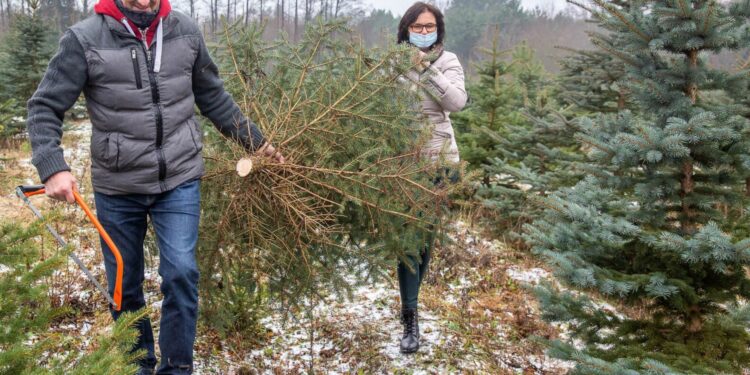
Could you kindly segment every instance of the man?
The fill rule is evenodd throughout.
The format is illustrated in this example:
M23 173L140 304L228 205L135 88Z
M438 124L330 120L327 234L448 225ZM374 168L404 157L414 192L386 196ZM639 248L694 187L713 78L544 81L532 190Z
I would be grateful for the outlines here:
M168 0L101 0L95 7L95 15L74 25L66 31L38 89L28 103L28 129L33 151L32 160L50 197L73 203L76 181L64 159L61 141L64 114L83 91L92 124L91 151L93 184L98 217L122 254L124 265L122 311L133 311L145 306L142 284L144 279L143 243L149 216L155 231L159 247L163 300L159 341L162 358L158 374L191 374L198 304L198 271L195 258L199 217L199 183L204 171L202 156L202 132L194 114L194 104L224 134L234 138L250 150L283 163L284 159L263 136L256 126L242 115L238 106L224 89L216 65L212 62L199 29L192 19L178 12L172 12ZM135 348L145 350L147 354L139 363L142 374L152 374L157 363L150 321L146 319L138 324L140 335ZM116 262L103 240L102 245L110 293L114 290ZM121 312L112 310L116 320Z

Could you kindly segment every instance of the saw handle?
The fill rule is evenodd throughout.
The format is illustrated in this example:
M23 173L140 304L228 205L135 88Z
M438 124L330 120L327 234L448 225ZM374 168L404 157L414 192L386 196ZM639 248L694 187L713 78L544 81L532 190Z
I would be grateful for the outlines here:
M93 213L80 195L76 189L73 193L76 202L81 208L97 230L99 234L112 252L116 260L117 268L115 285L115 289L112 297L116 305L112 307L117 311L121 311L122 306L121 302L122 298L122 287L123 271L124 267L121 253L99 221ZM22 194L27 198L37 195L45 194L45 189L44 185L23 185L17 187L17 191Z
M19 191L25 195L23 196L30 197L36 195L45 194L45 186L43 185L22 185L17 187L17 191Z

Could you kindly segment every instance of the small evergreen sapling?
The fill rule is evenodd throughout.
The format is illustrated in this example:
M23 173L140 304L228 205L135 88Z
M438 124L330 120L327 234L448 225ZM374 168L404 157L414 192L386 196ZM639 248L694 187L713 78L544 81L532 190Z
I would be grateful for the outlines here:
M38 244L41 237L41 222L27 227L11 224L3 224L0 228L0 374L16 375L31 374L133 374L138 369L132 364L138 353L128 353L136 339L136 332L131 327L144 316L143 312L123 315L118 321L112 333L96 337L92 350L82 353L68 346L70 337L49 331L51 327L58 318L74 312L64 307L53 308L46 284L54 271L62 266L67 255L64 250L44 260Z
M25 122L18 119L25 117L25 104L35 91L45 71L54 50L53 39L54 32L42 18L38 11L39 5L39 0L32 0L28 2L30 10L28 14L14 14L10 29L4 38L0 53L0 138L9 137L25 131Z

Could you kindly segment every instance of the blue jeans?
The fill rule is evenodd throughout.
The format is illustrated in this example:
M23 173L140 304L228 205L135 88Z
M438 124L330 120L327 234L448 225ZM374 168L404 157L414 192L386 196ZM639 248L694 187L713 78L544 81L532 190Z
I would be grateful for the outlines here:
M163 295L159 340L162 359L157 374L188 374L192 372L193 356L193 346L195 338L198 307L198 287L199 273L195 257L200 214L200 179L185 183L170 191L159 194L107 195L95 192L97 216L121 253L124 265L122 295L122 311L134 311L145 307L143 288L144 274L144 252L143 245L149 217L156 234L160 258L159 273L162 278L161 290ZM153 369L157 362L154 350L154 339L150 320L146 318L138 323L139 337L134 350L144 349L147 354L138 364L143 368ZM112 295L116 274L116 260L103 240L102 245L109 290ZM113 318L117 319L121 313L111 310Z

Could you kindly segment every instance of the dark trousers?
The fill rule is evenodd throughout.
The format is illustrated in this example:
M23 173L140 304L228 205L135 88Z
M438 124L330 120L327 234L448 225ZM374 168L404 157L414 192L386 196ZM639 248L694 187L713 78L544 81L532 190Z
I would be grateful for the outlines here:
M427 237L429 238L419 255L407 257L407 263L400 261L397 269L402 307L404 309L416 309L418 305L418 298L420 287L427 272L430 260L434 236L430 234Z
M146 305L143 291L144 273L144 242L149 216L157 238L160 258L159 273L162 278L161 290L163 297L159 341L162 360L157 374L188 374L192 372L193 356L193 345L195 340L198 305L198 285L199 273L195 258L200 214L200 180L193 180L170 191L158 194L107 195L95 192L97 216L119 250L124 262L122 301L122 311L137 311ZM139 337L133 350L145 350L146 356L140 362L141 367L153 369L157 362L154 350L154 338L150 320L146 318L138 323ZM116 261L108 247L102 240L102 245L110 295L114 290L116 271ZM111 311L116 320L122 312Z
M427 272L435 239L435 229L432 225L424 234L425 239L422 247L418 252L416 256L407 256L406 262L399 261L397 273L398 277L402 308L405 309L414 309L418 307L418 296L421 285ZM437 187L441 187L446 183L455 184L459 179L458 171L448 168L441 168L438 173L432 180L433 184Z

